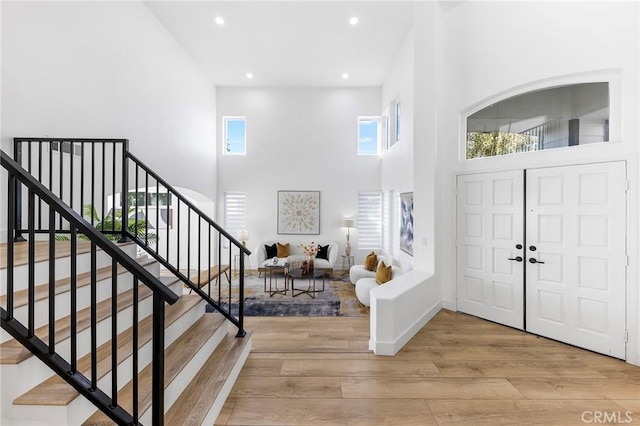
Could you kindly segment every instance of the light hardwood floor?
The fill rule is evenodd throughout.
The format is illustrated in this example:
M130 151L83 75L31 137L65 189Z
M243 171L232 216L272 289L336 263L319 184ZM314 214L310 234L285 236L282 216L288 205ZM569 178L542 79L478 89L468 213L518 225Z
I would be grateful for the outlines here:
M431 321L394 357L380 357L368 351L369 318L314 318L246 317L246 328L253 331L253 350L216 422L220 425L429 425L443 424L486 425L577 425L611 423L640 424L640 369L623 362L466 315L443 310Z

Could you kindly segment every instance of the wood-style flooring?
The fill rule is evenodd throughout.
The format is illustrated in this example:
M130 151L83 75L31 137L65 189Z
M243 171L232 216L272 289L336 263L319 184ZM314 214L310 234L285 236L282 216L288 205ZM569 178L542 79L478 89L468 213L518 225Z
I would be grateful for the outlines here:
M443 310L432 320L394 357L377 356L368 350L369 318L246 317L246 328L253 331L253 349L216 423L220 425L482 425L577 425L611 423L640 425L640 367L466 315Z

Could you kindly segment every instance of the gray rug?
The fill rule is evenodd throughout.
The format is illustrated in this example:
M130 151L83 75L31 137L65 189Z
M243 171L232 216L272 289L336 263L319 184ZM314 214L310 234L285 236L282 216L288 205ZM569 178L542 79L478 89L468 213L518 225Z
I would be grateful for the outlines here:
M325 279L325 291L315 293L315 299L306 294L300 294L292 297L291 289L285 294L275 294L271 297L264 290L264 281L254 276L245 280L245 287L244 312L245 316L357 316L368 316L369 310L357 301L354 286L346 279L339 277ZM231 308L232 314L237 316L238 304L232 301ZM296 283L296 290L300 286L305 289L306 285ZM214 311L213 307L207 305L207 312ZM322 284L317 282L317 289L321 288ZM227 303L223 303L226 309ZM279 285L283 284L279 280Z

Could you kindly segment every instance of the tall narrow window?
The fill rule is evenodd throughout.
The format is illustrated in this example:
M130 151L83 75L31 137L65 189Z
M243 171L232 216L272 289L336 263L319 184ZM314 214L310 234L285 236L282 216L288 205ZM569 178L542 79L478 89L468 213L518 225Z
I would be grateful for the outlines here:
M382 237L381 226L381 193L378 191L362 191L358 193L358 249L367 250L377 250L381 248L381 241Z
M378 155L380 151L380 117L358 117L358 155Z
M246 155L246 121L245 117L223 117L224 140L223 149L223 155Z
M246 194L239 192L224 192L224 226L226 231L235 238L237 238L239 232L246 229ZM224 247L228 249L229 245L228 240L224 240Z

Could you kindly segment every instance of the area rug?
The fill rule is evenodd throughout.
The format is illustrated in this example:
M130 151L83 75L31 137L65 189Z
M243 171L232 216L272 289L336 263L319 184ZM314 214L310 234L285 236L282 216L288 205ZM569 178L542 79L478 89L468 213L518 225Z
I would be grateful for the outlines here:
M284 294L275 294L270 297L269 293L264 291L264 278L255 276L245 277L244 315L249 316L334 316L356 317L369 315L369 308L361 304L356 297L354 286L349 282L348 278L338 277L325 278L325 291L315 293L315 299L306 294L298 294L294 298L290 289ZM237 291L233 291L231 299L231 313L237 315L238 308L237 297ZM307 287L306 280L296 281L296 289ZM278 288L283 288L284 282L284 276L279 276L278 281ZM320 289L323 281L319 278L316 282L316 289ZM207 306L207 311L213 311L212 306ZM228 293L226 297L222 296L222 300L228 300ZM223 306L228 306L228 302L223 302Z

